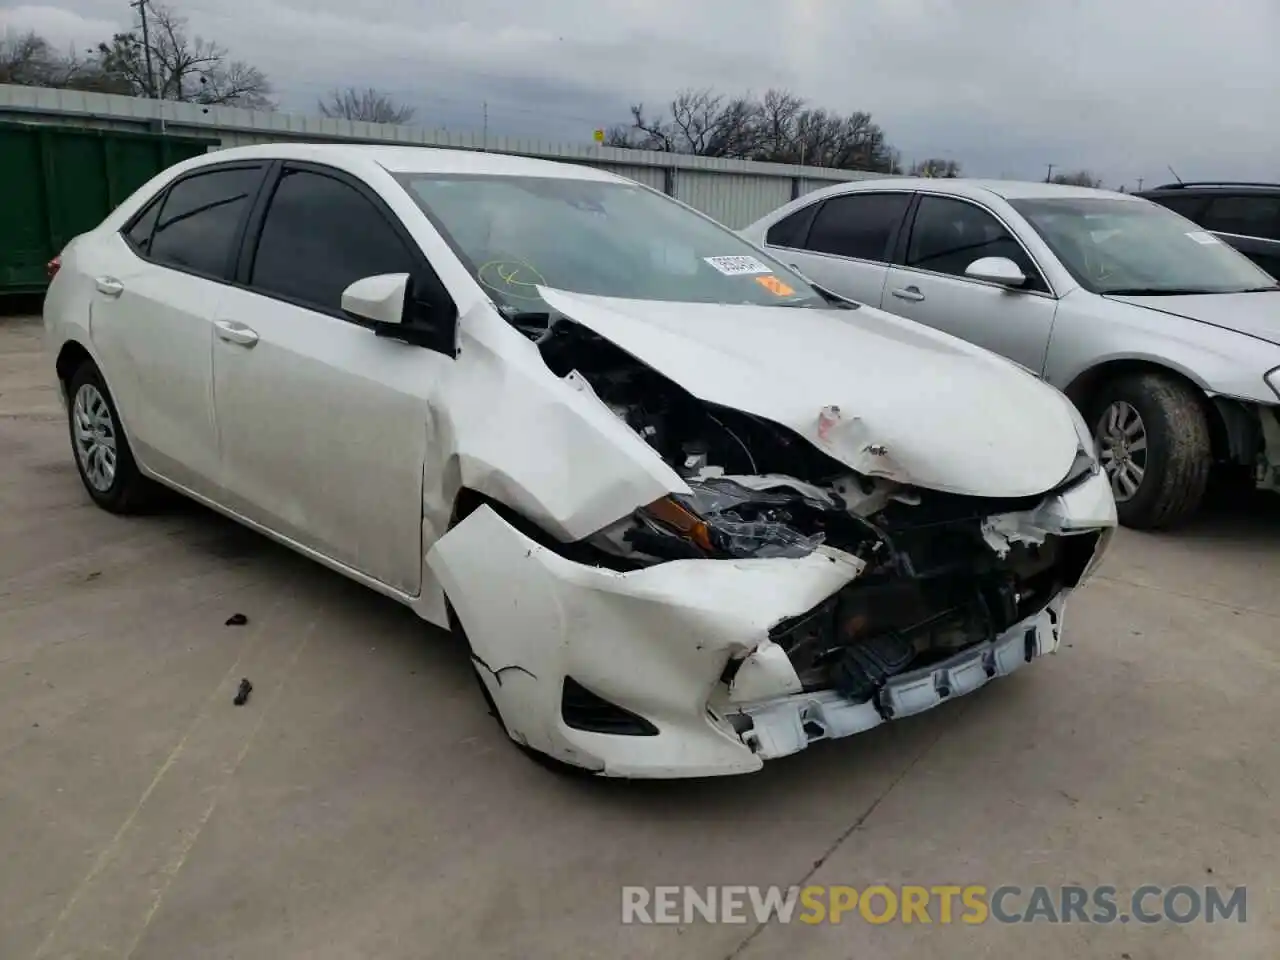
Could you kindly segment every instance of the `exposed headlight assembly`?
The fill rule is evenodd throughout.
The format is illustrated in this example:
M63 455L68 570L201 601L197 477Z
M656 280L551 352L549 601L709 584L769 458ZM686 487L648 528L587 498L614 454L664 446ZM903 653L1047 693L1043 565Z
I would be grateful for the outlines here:
M831 509L831 504L812 501L793 492L781 493L753 490L727 479L715 478L689 482L693 495L672 495L654 502L638 512L639 524L631 530L628 538L633 546L646 552L666 553L672 548L671 539L681 541L686 556L733 558L801 557L809 554L825 540L822 532L808 536L789 524L794 511L812 508L820 511Z

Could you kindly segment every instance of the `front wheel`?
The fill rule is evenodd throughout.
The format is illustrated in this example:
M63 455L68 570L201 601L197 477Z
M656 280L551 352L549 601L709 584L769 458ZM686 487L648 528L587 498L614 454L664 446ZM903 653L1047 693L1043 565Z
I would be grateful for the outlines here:
M1089 410L1099 457L1115 494L1119 521L1126 526L1141 529L1169 528L1188 520L1197 510L1205 494L1212 460L1209 424L1194 386L1166 374L1146 373L1112 380L1098 392Z

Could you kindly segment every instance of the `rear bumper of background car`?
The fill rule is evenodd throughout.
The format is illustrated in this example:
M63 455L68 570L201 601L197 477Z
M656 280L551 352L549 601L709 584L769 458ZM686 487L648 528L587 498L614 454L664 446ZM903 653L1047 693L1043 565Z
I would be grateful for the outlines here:
M799 751L813 741L849 736L894 718L921 712L1010 673L1059 646L1065 589L1049 600L1048 606L990 640L928 667L892 677L872 701L855 704L834 691L804 692L794 668L769 631L784 620L804 614L854 581L863 570L862 560L826 547L798 559L678 560L627 572L576 563L524 536L488 507L480 507L439 541L427 557L466 631L477 668L512 738L552 757L602 775L625 777L691 777L742 773L760 769L764 760ZM1107 480L1097 473L1031 513L1014 517L1001 529L1015 532L1021 524L1068 534L1101 532L1090 568L1097 563L1116 521ZM730 660L739 661L730 681L725 679Z

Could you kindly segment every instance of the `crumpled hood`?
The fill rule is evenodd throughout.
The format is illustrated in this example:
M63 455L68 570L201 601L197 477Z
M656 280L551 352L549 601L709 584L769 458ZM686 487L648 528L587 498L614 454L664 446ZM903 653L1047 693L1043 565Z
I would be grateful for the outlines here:
M1181 295L1177 296L1126 296L1110 295L1109 299L1155 310L1208 324L1280 345L1280 290L1249 293Z
M1064 480L1076 457L1078 441L1067 398L1018 366L946 334L865 306L851 311L745 305L697 304L603 298L542 288L540 292L550 307L608 340L703 401L749 413L787 427L854 470L934 490L990 497L1023 497L1046 492Z

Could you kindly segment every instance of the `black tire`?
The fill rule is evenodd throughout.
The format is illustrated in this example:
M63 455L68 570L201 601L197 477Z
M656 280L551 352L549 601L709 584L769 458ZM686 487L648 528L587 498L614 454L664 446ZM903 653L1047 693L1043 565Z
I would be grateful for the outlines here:
M1118 519L1123 526L1139 529L1164 529L1174 527L1189 520L1199 508L1204 497L1212 464L1212 454L1209 425L1200 395L1194 386L1173 376L1159 373L1144 373L1111 380L1099 390L1089 408L1089 422L1096 436L1100 433L1103 418L1114 402L1125 402L1137 411L1146 430L1147 442L1145 473L1135 493L1129 499L1117 501Z
M141 474L121 425L114 401L99 370L92 361L87 360L77 368L67 385L68 411L68 431L77 470L87 492L99 507L116 514L130 514L142 512L154 502L155 484ZM82 390L89 386L102 400L105 407L109 433L115 443L115 468L110 484L102 488L90 479L77 439L76 422L76 404Z

